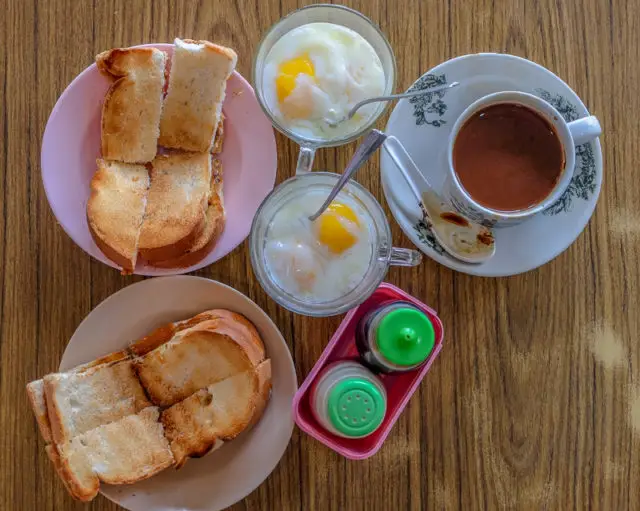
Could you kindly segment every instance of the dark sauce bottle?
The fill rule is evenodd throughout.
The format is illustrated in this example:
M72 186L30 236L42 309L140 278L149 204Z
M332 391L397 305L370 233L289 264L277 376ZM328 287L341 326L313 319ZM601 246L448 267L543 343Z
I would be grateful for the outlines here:
M433 350L435 342L435 335L434 328L428 316L409 302L401 301L394 301L383 304L379 307L370 311L362 318L357 327L356 334L356 344L363 363L376 372L388 373L412 371L426 362Z

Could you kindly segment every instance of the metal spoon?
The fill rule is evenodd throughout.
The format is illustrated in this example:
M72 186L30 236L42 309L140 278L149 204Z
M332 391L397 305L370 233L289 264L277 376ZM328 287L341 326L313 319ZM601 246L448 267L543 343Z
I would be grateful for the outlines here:
M331 127L336 127L341 123L350 119L355 115L356 111L363 106L374 102L385 101L389 101L397 99L408 98L433 93L445 91L455 87L459 85L459 82L452 82L451 84L429 89L424 89L392 95L375 97L364 100L358 103L349 111L347 115L337 120L332 120L325 117L324 122Z
M327 208L345 185L357 171L385 141L386 135L377 130L372 130L365 138L363 142L358 147L342 175L331 191L326 200L315 214L309 216L309 221L315 221Z
M386 142L383 147L391 157L402 174L418 202L424 217L431 223L432 231L436 239L447 253L463 262L472 263L481 263L491 258L495 253L495 242L492 230L446 207L442 198L438 195L399 141L393 136L386 136Z

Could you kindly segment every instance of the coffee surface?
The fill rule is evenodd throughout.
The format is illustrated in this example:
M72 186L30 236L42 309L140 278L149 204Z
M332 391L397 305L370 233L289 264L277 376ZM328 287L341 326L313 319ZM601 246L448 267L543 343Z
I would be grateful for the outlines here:
M515 211L527 209L543 201L553 190L564 168L565 160L562 144L553 126L545 119L530 108L518 104L504 103L489 106L477 112L467 120L458 133L453 148L453 163L454 169L463 187L472 198L483 206L499 211Z

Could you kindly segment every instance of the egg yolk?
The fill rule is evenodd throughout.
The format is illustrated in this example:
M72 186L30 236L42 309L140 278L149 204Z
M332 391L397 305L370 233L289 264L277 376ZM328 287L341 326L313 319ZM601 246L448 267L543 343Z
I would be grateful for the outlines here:
M318 240L324 245L333 253L340 254L352 247L357 242L358 238L354 232L354 226L359 227L360 223L358 218L354 211L349 207L341 203L332 202L318 220Z
M278 70L278 74L276 78L276 89L279 101L282 102L289 96L296 86L296 77L300 74L305 74L311 77L315 77L315 71L313 63L308 56L300 56L281 63Z

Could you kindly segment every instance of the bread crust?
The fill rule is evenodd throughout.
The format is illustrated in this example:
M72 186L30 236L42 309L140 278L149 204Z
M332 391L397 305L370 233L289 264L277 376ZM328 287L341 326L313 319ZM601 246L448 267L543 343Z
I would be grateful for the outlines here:
M155 157L157 150L167 56L163 51L153 48L124 48L106 51L96 56L96 63L101 73L115 80L105 96L102 112L101 128L102 132L101 141L103 158L131 163L147 163Z
M77 500L84 502L88 502L97 496L99 490L100 482L96 475L90 476L90 481L83 483L72 468L67 460L63 460L55 444L45 446L45 450L55 469L68 492Z

